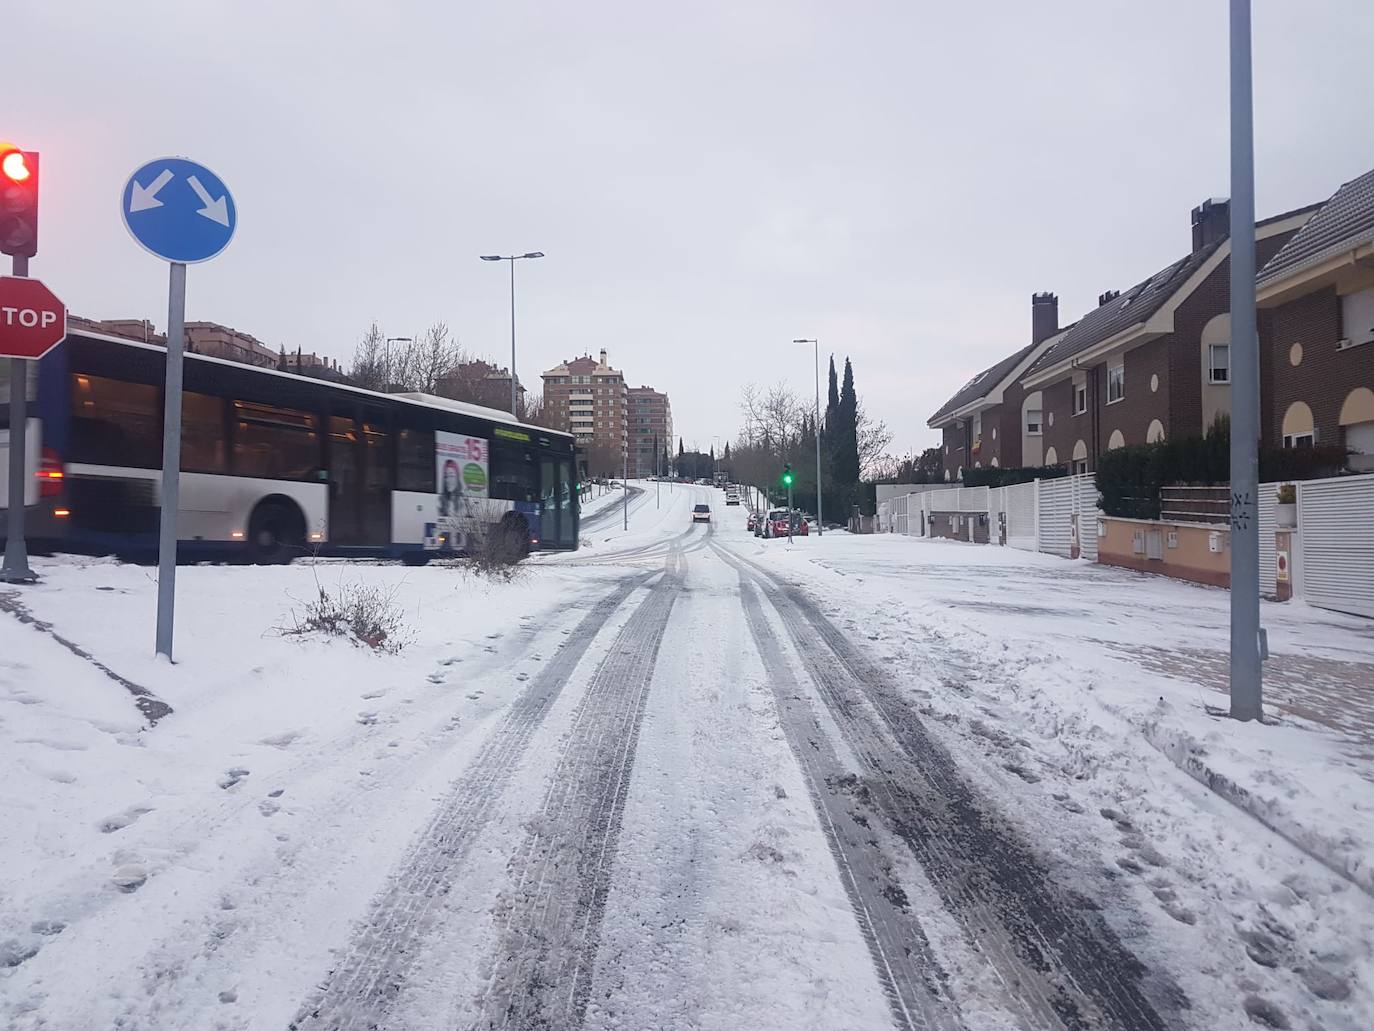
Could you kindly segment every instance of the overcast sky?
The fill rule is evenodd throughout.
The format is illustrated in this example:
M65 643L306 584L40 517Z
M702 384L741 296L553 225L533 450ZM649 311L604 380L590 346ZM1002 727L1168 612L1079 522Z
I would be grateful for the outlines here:
M187 318L227 323L271 343L346 359L372 319L397 336L445 319L471 350L509 361L507 270L477 261L479 253L542 250L549 256L518 267L519 373L527 383L561 360L605 348L630 381L669 391L679 434L703 447L736 432L740 386L782 380L810 395L811 353L790 340L819 335L824 351L853 358L861 400L894 431L894 452L935 443L924 420L974 372L1029 342L1031 292L1057 291L1065 322L1187 252L1190 207L1228 189L1226 3L1221 0L902 2L405 2L4 0L5 78L0 135L43 154L41 250L31 267L80 315L166 319L166 269L127 237L117 205L125 178L147 158L179 153L206 163L234 190L241 224L227 252L189 272ZM1263 216L1322 199L1374 164L1373 5L1368 0L1256 0L1257 211Z

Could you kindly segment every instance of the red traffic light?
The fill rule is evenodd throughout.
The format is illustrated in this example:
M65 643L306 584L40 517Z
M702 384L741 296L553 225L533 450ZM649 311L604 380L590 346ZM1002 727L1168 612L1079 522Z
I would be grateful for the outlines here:
M33 257L37 251L39 171L37 153L24 151L9 143L0 141L0 253L21 257Z
M0 173L8 180L13 183L23 183L31 177L24 152L15 149L6 151L0 158Z

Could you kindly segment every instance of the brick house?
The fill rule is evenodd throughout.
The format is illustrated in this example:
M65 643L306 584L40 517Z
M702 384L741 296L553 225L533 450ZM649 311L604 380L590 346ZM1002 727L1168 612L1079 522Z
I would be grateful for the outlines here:
M1261 316L1262 437L1266 443L1295 447L1314 444L1340 444L1351 451L1350 468L1360 471L1374 471L1374 170L1342 186L1261 269L1256 283Z
M1058 297L1050 292L1032 295L1032 334L1031 343L974 376L928 420L928 427L942 431L942 459L945 481L960 481L964 469L984 466L1009 468L1041 464L1039 394L1028 396L1019 379L1063 334L1058 325Z
M1218 415L1230 413L1229 312L1229 201L1212 199L1192 210L1192 251L1124 292L1109 291L1099 296L1099 306L1070 328L1021 378L1024 390L1042 393L1044 464L1068 464L1074 472L1094 471L1099 454L1117 447L1175 437L1200 436ZM1313 206L1262 221L1256 225L1257 261L1262 266L1297 232L1317 208Z

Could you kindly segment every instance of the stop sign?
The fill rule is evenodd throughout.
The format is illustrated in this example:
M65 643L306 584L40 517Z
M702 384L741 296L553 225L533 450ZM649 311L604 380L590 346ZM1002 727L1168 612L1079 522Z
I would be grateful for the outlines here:
M66 336L66 309L62 302L39 280L19 277L0 277L0 357L32 359L40 358L60 342Z

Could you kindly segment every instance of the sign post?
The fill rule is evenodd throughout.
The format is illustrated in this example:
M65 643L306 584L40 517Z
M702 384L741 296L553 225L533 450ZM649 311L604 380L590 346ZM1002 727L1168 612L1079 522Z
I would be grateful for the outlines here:
M206 261L218 255L229 243L236 226L237 208L224 182L206 167L184 158L163 158L148 162L134 172L124 186L120 211L127 229L141 247L170 264L162 474L160 500L159 559L156 653L172 660L180 461L186 264Z
M38 579L29 566L25 534L27 492L30 484L27 461L27 391L29 364L56 346L66 336L66 310L64 305L40 280L26 278L28 258L17 256L13 258L13 276L0 277L0 358L9 358L10 420L8 462L8 501L4 560L0 572L0 583L30 583Z

